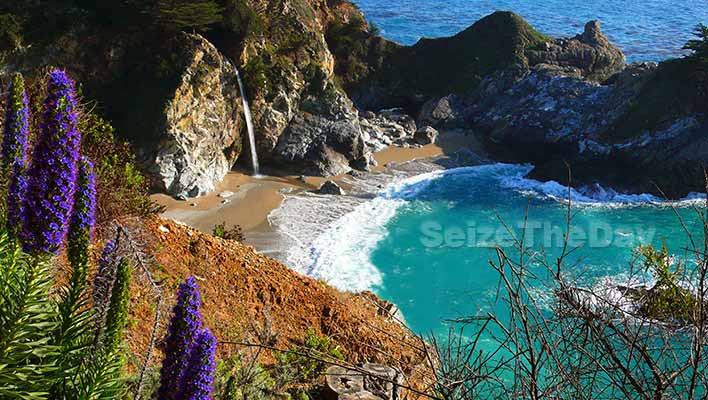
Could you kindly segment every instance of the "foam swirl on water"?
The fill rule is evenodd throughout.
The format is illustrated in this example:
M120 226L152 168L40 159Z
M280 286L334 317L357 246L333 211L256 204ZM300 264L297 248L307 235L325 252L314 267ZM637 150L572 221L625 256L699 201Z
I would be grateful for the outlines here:
M371 254L388 233L389 223L397 214L400 208L418 197L428 189L432 183L448 177L453 177L473 180L481 177L492 178L504 190L520 192L526 195L565 201L569 196L573 203L585 207L603 206L628 207L644 204L666 204L659 198L649 194L623 194L595 185L589 188L571 189L556 182L541 182L524 177L534 168L530 165L520 165L500 163L441 170L429 163L416 162L419 168L392 171L387 174L372 174L361 180L353 179L348 182L354 186L348 195L332 197L307 193L288 196L284 204L269 217L272 225L284 236L286 250L284 261L294 269L309 276L326 281L339 289L353 291L372 290L384 284L384 278L381 271L371 262ZM704 196L693 194L681 202L671 202L672 205L681 205L702 199Z

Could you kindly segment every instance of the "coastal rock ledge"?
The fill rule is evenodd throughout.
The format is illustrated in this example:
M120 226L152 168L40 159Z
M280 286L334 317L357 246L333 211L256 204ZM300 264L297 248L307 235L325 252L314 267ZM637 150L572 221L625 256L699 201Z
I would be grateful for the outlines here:
M242 124L238 85L234 66L226 60L212 44L199 35L185 34L178 39L175 51L179 53L184 66L181 70L177 86L170 94L166 102L156 134L158 142L151 161L151 169L158 189L179 197L197 197L213 191L216 183L221 181L231 168L241 149L240 129Z

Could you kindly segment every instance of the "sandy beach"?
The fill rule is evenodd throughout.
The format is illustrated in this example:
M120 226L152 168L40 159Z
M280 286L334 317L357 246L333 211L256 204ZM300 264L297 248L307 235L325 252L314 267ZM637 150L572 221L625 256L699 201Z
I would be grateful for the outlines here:
M325 178L321 177L305 177L304 181L298 176L284 176L264 175L257 177L251 176L248 171L234 170L228 174L222 182L218 184L215 191L205 196L184 201L175 199L165 194L155 194L150 197L167 209L162 216L188 225L204 232L212 232L215 225L224 222L229 226L240 225L248 238L249 233L258 234L269 231L268 216L271 211L279 207L284 198L284 193L288 193L318 189L327 180L337 181L346 190L346 184L341 182L344 175ZM392 146L374 154L378 165L371 170L378 171L386 169L393 163L401 163L418 159L425 159L448 155L465 148L481 153L481 145L475 137L457 132L442 132L435 144L408 148Z

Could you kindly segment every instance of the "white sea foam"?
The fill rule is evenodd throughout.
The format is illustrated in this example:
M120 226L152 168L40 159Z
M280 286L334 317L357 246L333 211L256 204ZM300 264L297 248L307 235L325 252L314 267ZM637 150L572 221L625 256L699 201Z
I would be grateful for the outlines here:
M597 186L585 189L571 189L556 182L541 182L524 177L534 168L530 165L520 165L499 163L442 170L437 166L420 161L412 164L417 168L392 169L386 173L370 174L363 179L350 178L352 189L348 195L332 197L307 193L288 196L281 207L269 216L270 223L283 235L284 259L292 268L311 277L322 279L343 290L357 291L373 289L383 284L383 275L369 258L376 247L387 235L387 226L400 208L418 195L438 179L455 175L474 175L496 179L502 188L562 201L570 197L573 202L591 205L609 205L619 207L641 204L664 204L660 198L647 194L623 194ZM681 202L689 202L705 199L703 195L693 194Z
M649 204L660 205L665 204L680 205L705 200L705 194L691 193L684 198L677 201L669 201L648 193L638 194L630 194L620 193L610 188L606 188L598 184L584 186L578 189L570 188L555 181L542 182L524 177L533 170L533 165L524 165L515 173L502 178L501 183L502 187L522 192L526 194L551 198L562 201L570 199L573 203L594 204L609 206L618 206L630 204Z
M281 235L284 247L284 260L294 269L309 276L324 280L342 290L356 291L369 290L382 284L383 278L381 272L370 262L370 255L380 240L385 238L387 225L398 209L441 175L441 171L429 172L440 167L423 161L380 173L369 174L365 179L349 178L352 188L347 195L334 197L307 193L287 196L281 207L269 215L269 220Z

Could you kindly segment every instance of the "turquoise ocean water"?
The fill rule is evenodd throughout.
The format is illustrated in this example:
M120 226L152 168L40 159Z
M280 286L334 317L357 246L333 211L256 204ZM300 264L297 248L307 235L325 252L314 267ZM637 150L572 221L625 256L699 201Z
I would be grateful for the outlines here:
M599 19L605 32L625 53L629 61L658 61L683 54L680 49L689 37L692 30L699 21L708 24L708 7L705 0L482 0L355 0L367 17L379 27L383 36L402 44L413 44L422 37L438 37L452 35L464 29L482 17L498 10L511 10L521 15L541 32L556 37L573 36L582 31L584 25L588 20Z
M358 290L369 289L398 305L407 323L418 333L446 332L446 320L493 312L502 315L506 306L495 297L499 277L489 264L496 246L507 248L513 256L513 234L519 239L525 222L527 246L553 262L560 253L567 227L568 203L566 199L571 198L571 246L577 248L567 260L566 272L577 279L580 285L591 287L606 283L651 283L651 274L638 271L630 276L634 248L640 244L666 245L672 254L683 257L690 239L680 220L701 241L701 223L695 209L703 207L703 200L685 200L668 204L648 195L621 195L596 188L590 192L571 191L555 182L545 183L523 178L533 167L523 165L493 164L428 173L392 185L377 197L360 205L332 225L313 245L310 274L326 280L343 289ZM550 294L539 289L540 299Z

